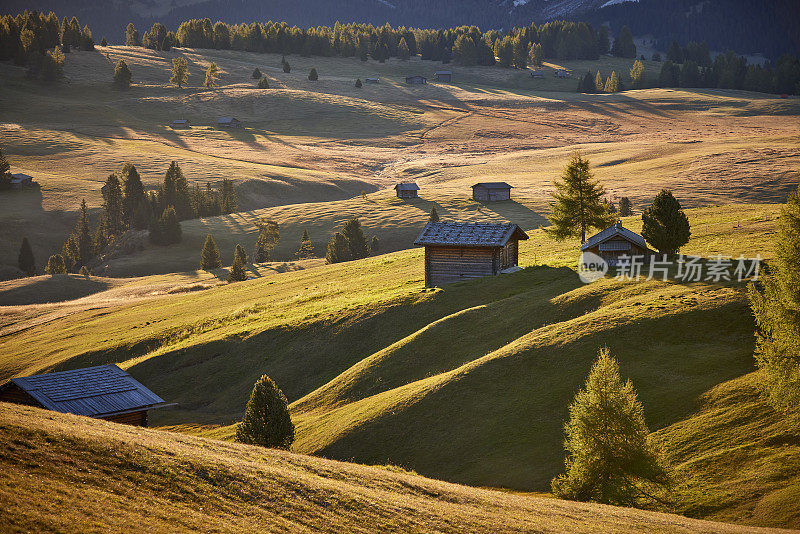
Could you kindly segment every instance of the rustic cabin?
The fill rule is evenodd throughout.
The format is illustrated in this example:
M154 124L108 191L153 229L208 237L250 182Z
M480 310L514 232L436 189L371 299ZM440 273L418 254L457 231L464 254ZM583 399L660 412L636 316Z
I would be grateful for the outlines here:
M423 76L419 75L412 75L414 76L409 76L405 78L406 84L412 85L417 84L427 84L427 78Z
M418 192L420 189L417 184L412 182L413 183L399 183L395 185L396 194L398 198L418 198Z
M190 124L188 120L186 119L177 119L172 121L171 126L172 129L185 129L190 128Z
M163 400L116 365L112 364L93 367L15 378L0 386L0 401L33 406L63 413L68 413L139 426L147 426L149 409L160 407L166 405Z
M11 179L10 184L12 189L22 189L26 187L33 187L33 177L29 175L21 173L16 173L11 175Z
M241 128L241 122L234 117L222 117L218 119L217 124L218 127L227 128Z
M365 83L372 84L378 84L380 80L379 79L378 77L369 77L365 78Z
M465 280L511 272L518 270L518 241L528 239L527 235L515 224L510 223L500 224L429 222L414 244L425 247L425 287L432 287Z
M472 186L473 190L473 199L477 201L496 201L511 200L511 190L512 186L504 182L488 182L486 183L479 183Z
M442 82L448 83L451 82L452 76L452 72L450 71L436 71L435 74L437 81Z
M534 78L545 78L545 73L542 71L533 70L532 72L531 70L531 77Z
M588 238L581 248L581 252L590 252L604 259L609 266L616 266L619 261L619 257L624 255L631 256L643 256L648 259L654 253L648 247L644 238L640 235L623 227L621 222L617 222L612 226Z
M555 72L555 77L560 78L569 78L569 73L567 70L563 69L557 69Z

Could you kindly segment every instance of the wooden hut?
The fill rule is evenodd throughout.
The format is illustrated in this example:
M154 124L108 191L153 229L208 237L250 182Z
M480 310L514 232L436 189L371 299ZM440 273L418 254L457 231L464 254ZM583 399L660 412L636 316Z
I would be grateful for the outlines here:
M427 84L427 78L423 76L419 75L412 75L414 76L409 76L405 78L406 85L407 84L411 85L420 84Z
M147 426L148 410L166 405L163 400L114 364L86 368L11 379L0 387L0 401L34 406L63 413L69 413L140 426Z
M16 173L11 175L10 185L12 189L22 189L26 187L33 187L33 177L29 175L21 173Z
M186 129L190 128L190 122L186 119L177 119L172 121L171 126L172 129Z
M532 72L531 70L531 77L534 78L545 78L545 73L542 71L533 70Z
M619 261L619 257L623 255L632 256L644 256L645 259L649 259L653 253L642 236L623 227L621 222L617 222L612 226L588 238L585 243L581 245L581 252L590 252L604 259L609 266L616 266Z
M472 186L473 192L473 199L477 201L496 201L511 200L511 190L512 186L504 182L487 182L485 183L479 183Z
M420 189L417 184L412 182L413 183L399 183L395 185L396 194L398 198L418 198L418 192Z
M450 71L436 71L435 74L437 81L442 82L448 83L451 82L452 78L452 72Z
M518 269L518 240L528 240L527 235L515 224L510 223L500 224L429 222L414 244L425 247L425 287L432 287L460 281L508 272Z
M380 80L379 79L378 77L369 77L365 78L365 83L372 84L378 84Z
M565 69L557 69L554 74L556 78L569 78L569 72Z
M241 128L241 122L234 117L222 117L218 119L217 124L218 127L227 128Z

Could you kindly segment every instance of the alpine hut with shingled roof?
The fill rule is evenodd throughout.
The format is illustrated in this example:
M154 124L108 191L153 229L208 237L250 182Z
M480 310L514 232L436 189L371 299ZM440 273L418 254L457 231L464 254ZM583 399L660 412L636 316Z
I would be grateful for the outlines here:
M482 183L478 183L472 186L473 192L473 199L477 201L502 201L511 199L511 185L504 182L486 182Z
M166 405L163 400L116 365L110 364L87 368L14 378L0 386L0 401L33 406L63 413L68 413L139 426L147 426L149 409L160 407Z
M417 184L412 182L413 183L399 183L395 185L396 194L398 198L418 198L418 192L420 189Z
M615 267L619 261L620 256L642 256L646 259L650 258L653 253L642 236L623 227L620 220L612 226L588 238L585 243L581 245L581 253L590 252L602 258L610 266Z
M509 272L518 267L518 241L528 239L528 235L515 224L511 223L498 224L474 223L429 222L414 244L425 247L425 287L432 287L465 280Z

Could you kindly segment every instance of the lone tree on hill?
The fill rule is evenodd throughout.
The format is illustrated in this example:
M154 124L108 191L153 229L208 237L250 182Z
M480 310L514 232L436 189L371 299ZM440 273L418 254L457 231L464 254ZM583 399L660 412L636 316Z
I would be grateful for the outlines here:
M188 64L186 59L182 57L178 57L173 59L171 78L169 79L170 83L175 83L180 89L188 80Z
M51 255L49 259L45 268L45 274L53 275L58 274L66 274L67 270L63 256L60 254L54 254L56 255Z
M589 161L582 158L580 154L576 153L571 158L562 175L562 181L555 180L556 193L551 194L555 200L551 205L551 215L548 217L553 226L545 229L546 233L558 240L562 240L572 237L580 237L582 244L586 239L586 233L589 228L604 229L613 223L615 217L608 212L603 202L605 194L605 190L599 182L595 181L589 167Z
M632 205L630 199L627 197L621 197L618 203L619 205L619 216L624 217L632 215Z
M439 222L440 218L436 209L436 208L435 204L431 209L429 216L429 222Z
M603 348L591 369L584 388L578 392L569 408L570 419L565 426L566 472L551 481L553 494L559 498L625 506L629 506L653 500L651 488L669 484L669 477L656 452L647 442L648 430L644 419L643 408L630 381L622 382L617 361L611 356L607 348Z
M270 253L276 247L280 240L279 227L278 223L272 220L262 220L256 223L259 229L259 233L256 241L254 255L254 263L260 263L270 261Z
M310 81L317 81L318 79L318 74L316 68L312 67L309 73L308 78Z
M245 250L241 245L237 244L232 265L228 275L228 282L247 281L247 274L245 270L245 266L247 263L247 256Z
M800 185L797 190L789 195L786 205L782 208L776 242L776 256L758 284L751 283L748 288L751 305L757 326L756 335L757 340L755 355L758 366L761 370L772 404L779 409L796 411L800 399Z
M268 376L264 375L256 382L249 398L242 421L237 425L235 438L238 442L274 448L289 449L294 440L295 429L289 413L287 400L283 393Z
M268 89L270 88L268 79L266 77L262 77L259 81L257 85L258 89Z
M281 66L284 73L290 73L291 69L290 65L286 59L283 55L281 62Z
M205 73L205 77L204 86L207 88L212 88L214 87L219 74L219 69L215 62L212 62L207 68Z
M652 204L642 214L643 225L642 236L661 253L668 254L676 254L680 248L688 242L691 234L688 218L683 211L679 202L669 190L662 190L655 198Z
M31 247L27 237L24 237L22 241L18 257L18 265L21 270L26 273L27 276L34 276L36 273L36 269L35 258Z
M361 80L359 79L361 78L357 78L356 82L355 83L355 87L358 88L362 88L363 85Z
M123 90L129 89L132 79L132 74L127 64L124 60L119 60L115 68L113 78L113 83L116 88Z
M201 269L208 271L208 270L220 268L221 264L220 256L218 248L211 234L208 234L201 253Z
M307 230L304 229L303 233L301 237L301 241L300 246L296 254L298 259L308 259L314 257L314 247L311 241Z
M262 74L259 68L256 67L253 72L252 74L252 78L257 80L262 78Z

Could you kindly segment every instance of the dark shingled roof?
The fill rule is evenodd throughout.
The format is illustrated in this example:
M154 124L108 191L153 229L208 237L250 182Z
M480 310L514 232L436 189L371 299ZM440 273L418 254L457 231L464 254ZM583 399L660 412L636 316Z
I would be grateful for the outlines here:
M585 243L581 247L582 251L592 247L610 239L618 236L647 250L648 248L645 240L642 236L623 227L620 221L612 226L588 238Z
M404 191L420 190L419 186L415 183L398 183L395 187L396 190L406 190Z
M501 189L512 188L513 186L504 182L486 182L482 183L478 183L472 186L472 188L481 187L488 189Z
M220 123L225 123L240 122L234 117L220 117L217 122Z
M97 417L152 408L164 404L163 400L114 364L24 377L14 378L0 388L3 389L14 383L47 409L59 412L93 417Z
M510 223L501 224L429 222L418 237L414 244L419 246L430 245L470 246L491 247L501 247L507 244L512 237L519 240L527 240L528 236L516 224Z

